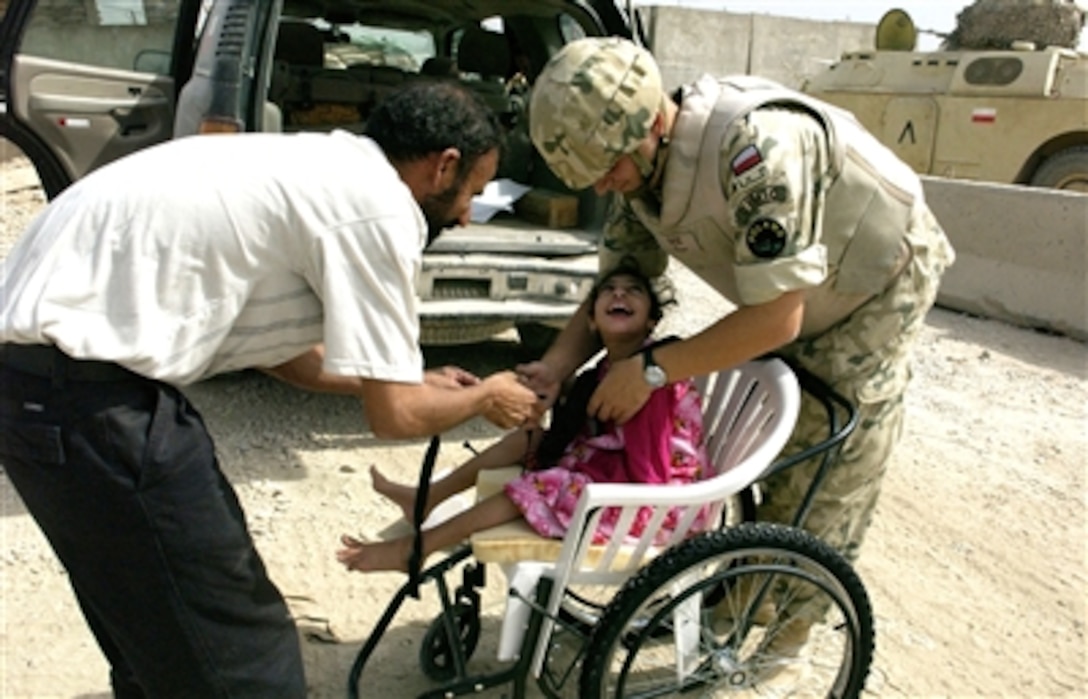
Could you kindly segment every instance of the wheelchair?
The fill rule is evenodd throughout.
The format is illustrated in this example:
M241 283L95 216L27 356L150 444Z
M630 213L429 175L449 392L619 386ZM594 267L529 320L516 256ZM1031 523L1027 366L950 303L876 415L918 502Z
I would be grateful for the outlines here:
M426 631L419 647L420 668L437 686L419 696L424 699L464 696L507 685L509 697L523 698L532 681L547 698L795 696L856 697L861 693L872 661L875 639L871 604L861 579L840 553L800 527L831 461L857 422L853 406L813 374L770 356L700 379L708 457L717 472L706 480L682 485L592 483L584 490L567 534L562 540L543 539L521 520L479 533L428 568L421 559L422 512L440 442L433 437L424 459L414 520L415 542L407 581L398 591L354 660L348 679L348 698L356 699L366 663L407 598L420 599L420 585L435 584L442 609ZM791 525L754 522L755 481L810 459L823 459ZM472 674L467 667L481 636L480 592L488 563L499 566L509 586L497 653L504 665L494 673ZM776 461L797 420L803 390L827 412L827 436L821 443ZM607 508L620 512L614 532L626 532L637 515L647 524L637 536L614 536L605 544L592 543L598 520ZM480 498L499 487L510 474L482 471L476 485ZM450 576L460 571L460 583L451 590ZM799 645L794 631L801 622L805 630ZM667 517L674 523L671 531L662 526Z

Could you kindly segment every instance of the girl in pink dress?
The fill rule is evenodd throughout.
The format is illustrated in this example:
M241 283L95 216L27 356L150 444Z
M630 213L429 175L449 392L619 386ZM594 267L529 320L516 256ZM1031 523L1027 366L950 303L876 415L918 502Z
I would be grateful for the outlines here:
M688 483L708 476L708 466L703 444L701 398L692 380L669 383L654 391L642 409L625 424L600 424L587 417L587 404L595 386L607 372L612 359L628 357L654 344L649 337L662 315L663 299L634 264L625 263L603 276L591 292L590 327L597 333L608 354L594 367L580 374L564 402L556 406L550 429L545 432L533 424L515 430L431 486L426 512L447 498L472 486L480 469L504 467L524 462L527 470L497 494L423 533L424 556L467 539L471 533L522 517L541 535L562 539L565 534L583 488L591 482ZM350 571L406 570L412 537L366 543L344 534L337 557ZM391 482L372 467L371 473L375 490L395 502L411 518L415 504L416 488ZM595 533L595 543L605 542L612 536L618 512L606 510ZM637 518L631 534L640 534L649 511Z

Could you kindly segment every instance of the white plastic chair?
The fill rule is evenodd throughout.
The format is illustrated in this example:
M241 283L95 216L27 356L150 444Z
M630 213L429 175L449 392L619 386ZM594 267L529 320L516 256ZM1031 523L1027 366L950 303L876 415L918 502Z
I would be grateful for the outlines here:
M704 426L708 455L717 475L699 482L684 485L590 484L583 492L566 537L560 541L537 536L523 521L476 533L471 539L473 556L482 563L499 563L518 598L509 595L499 645L499 660L516 658L531 608L523 600L535 599L534 591L542 575L554 579L546 606L547 614L536 640L531 670L532 677L539 678L556 617L568 585L621 585L654 555L694 534L699 510L709 504L711 526L720 521L724 504L761 477L783 448L795 424L800 406L800 386L791 370L781 359L756 360L697 380L704 402ZM601 513L608 507L622 508L614 531L626 533L641 508L652 507L652 514L639 537L616 537L606 545L591 545ZM506 473L482 471L477 485L478 497L484 498L512 476L508 469ZM661 531L669 511L682 508L673 531Z

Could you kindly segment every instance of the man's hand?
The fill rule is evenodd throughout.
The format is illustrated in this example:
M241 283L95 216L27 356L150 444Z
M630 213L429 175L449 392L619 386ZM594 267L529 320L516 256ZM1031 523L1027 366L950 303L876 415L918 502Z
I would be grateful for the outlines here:
M477 376L459 367L453 366L445 366L440 368L426 371L424 375L425 383L438 388L456 389L479 384L480 380Z
M643 379L643 361L641 355L637 355L614 363L592 395L587 408L588 414L603 422L613 421L620 424L627 421L637 413L648 400L653 390Z
M507 429L518 426L528 421L537 421L543 411L536 392L526 386L518 375L511 371L504 371L492 375L483 380L483 385L487 390L489 398L488 404L482 414L488 420L497 426Z

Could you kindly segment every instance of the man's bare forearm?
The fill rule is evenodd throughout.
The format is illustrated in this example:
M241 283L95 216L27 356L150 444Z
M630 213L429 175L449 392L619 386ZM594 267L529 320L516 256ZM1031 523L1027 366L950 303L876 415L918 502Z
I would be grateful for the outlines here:
M354 376L342 376L329 373L323 370L324 350L323 346L318 346L285 363L272 367L263 368L262 371L294 386L316 392L360 396L362 392L362 378Z

